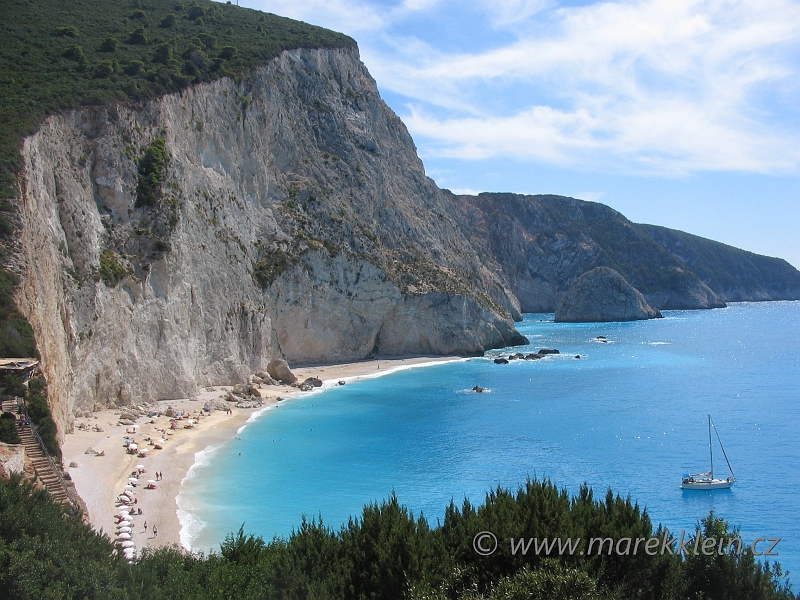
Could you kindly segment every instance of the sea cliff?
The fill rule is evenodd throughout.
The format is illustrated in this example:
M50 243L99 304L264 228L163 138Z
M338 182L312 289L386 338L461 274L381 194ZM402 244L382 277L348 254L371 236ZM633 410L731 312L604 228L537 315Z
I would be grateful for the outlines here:
M471 354L525 340L512 327L520 312L515 298L484 266L467 237L448 214L442 192L427 178L405 126L383 103L355 48L286 51L239 82L227 77L135 106L117 105L68 111L51 117L22 146L24 164L18 206L22 225L15 265L22 278L16 301L33 326L60 426L74 414L103 404L192 395L205 384L241 381L279 355L292 362L335 362L375 355L411 353ZM141 163L160 138L167 154L154 201L142 202Z

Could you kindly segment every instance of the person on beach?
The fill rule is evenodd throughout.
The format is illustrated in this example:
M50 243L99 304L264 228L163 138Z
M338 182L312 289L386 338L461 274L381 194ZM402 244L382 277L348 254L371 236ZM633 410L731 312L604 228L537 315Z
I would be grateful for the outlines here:
M147 528L147 521L145 521L144 524L144 530L146 534Z
M157 535L158 531L156 526L154 525L152 529L153 533L153 537L157 537Z

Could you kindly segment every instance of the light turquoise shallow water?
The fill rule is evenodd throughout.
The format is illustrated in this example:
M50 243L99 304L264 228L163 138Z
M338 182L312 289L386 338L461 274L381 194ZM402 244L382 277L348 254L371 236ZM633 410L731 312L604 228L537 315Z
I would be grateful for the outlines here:
M487 490L498 485L515 487L529 476L548 477L574 493L584 481L603 494L608 486L646 506L653 520L677 531L690 529L712 509L741 529L746 542L758 537L781 537L778 560L793 572L800 567L800 302L739 303L719 311L667 311L663 320L609 324L556 324L550 314L529 314L517 328L532 341L526 352L553 346L563 354L542 360L495 365L491 359L507 350L476 359L408 370L315 393L268 411L223 447L202 454L184 485L181 499L184 541L199 550L217 549L225 534L245 523L244 529L269 537L289 534L304 514L338 527L366 503L384 498L394 490L401 502L435 522L451 499L481 502ZM678 489L682 472L708 470L706 413L713 415L738 481L730 491L692 492ZM728 474L723 458L715 448L716 473ZM475 384L492 390L483 394L469 392ZM605 345L593 339L601 334L611 341Z

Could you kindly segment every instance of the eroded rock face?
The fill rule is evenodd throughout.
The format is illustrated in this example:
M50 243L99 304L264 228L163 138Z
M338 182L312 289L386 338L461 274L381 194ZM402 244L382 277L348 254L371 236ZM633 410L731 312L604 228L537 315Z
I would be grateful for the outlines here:
M633 287L616 271L607 267L598 267L584 274L572 284L556 309L555 318L556 322L601 322L642 320L662 317L661 313L649 305L643 295Z
M483 193L476 196L449 196L452 212L472 238L495 272L499 273L506 287L513 291L524 312L553 312L571 284L584 273L598 266L618 265L621 274L635 287L643 293L650 304L661 309L703 309L724 307L725 303L691 268L673 256L638 226L613 209L600 203L559 196Z
M293 362L324 363L403 353L473 353L524 341L513 327L521 312L515 298L484 264L467 236L448 214L442 193L426 175L405 126L380 99L375 83L359 59L357 49L321 50L289 50L237 82L229 78L198 86L144 104L74 110L49 118L22 146L24 168L17 202L22 225L18 248L9 267L22 277L16 300L36 333L55 419L63 432L74 414L101 406L194 396L199 386L244 383L277 355ZM160 199L150 207L137 202L137 160L161 137L170 158L161 177ZM118 274L108 277L110 261Z

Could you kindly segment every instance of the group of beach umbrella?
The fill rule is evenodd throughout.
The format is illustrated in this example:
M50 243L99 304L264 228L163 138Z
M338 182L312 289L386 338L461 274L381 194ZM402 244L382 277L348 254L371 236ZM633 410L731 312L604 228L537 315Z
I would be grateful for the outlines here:
M138 482L138 478L133 476L128 479L128 483L125 487L124 491L118 497L119 501L124 505L120 507L117 514L116 539L115 543L122 551L126 559L131 562L135 559L136 551L135 543L132 541L133 527L133 516L127 505L134 503L134 484ZM144 472L145 466L140 464L135 467L137 473Z
M115 544L120 548L126 560L131 562L135 559L136 553L135 543L132 541L133 525L133 518L129 511L125 508L121 508L118 513L118 518L116 540Z

